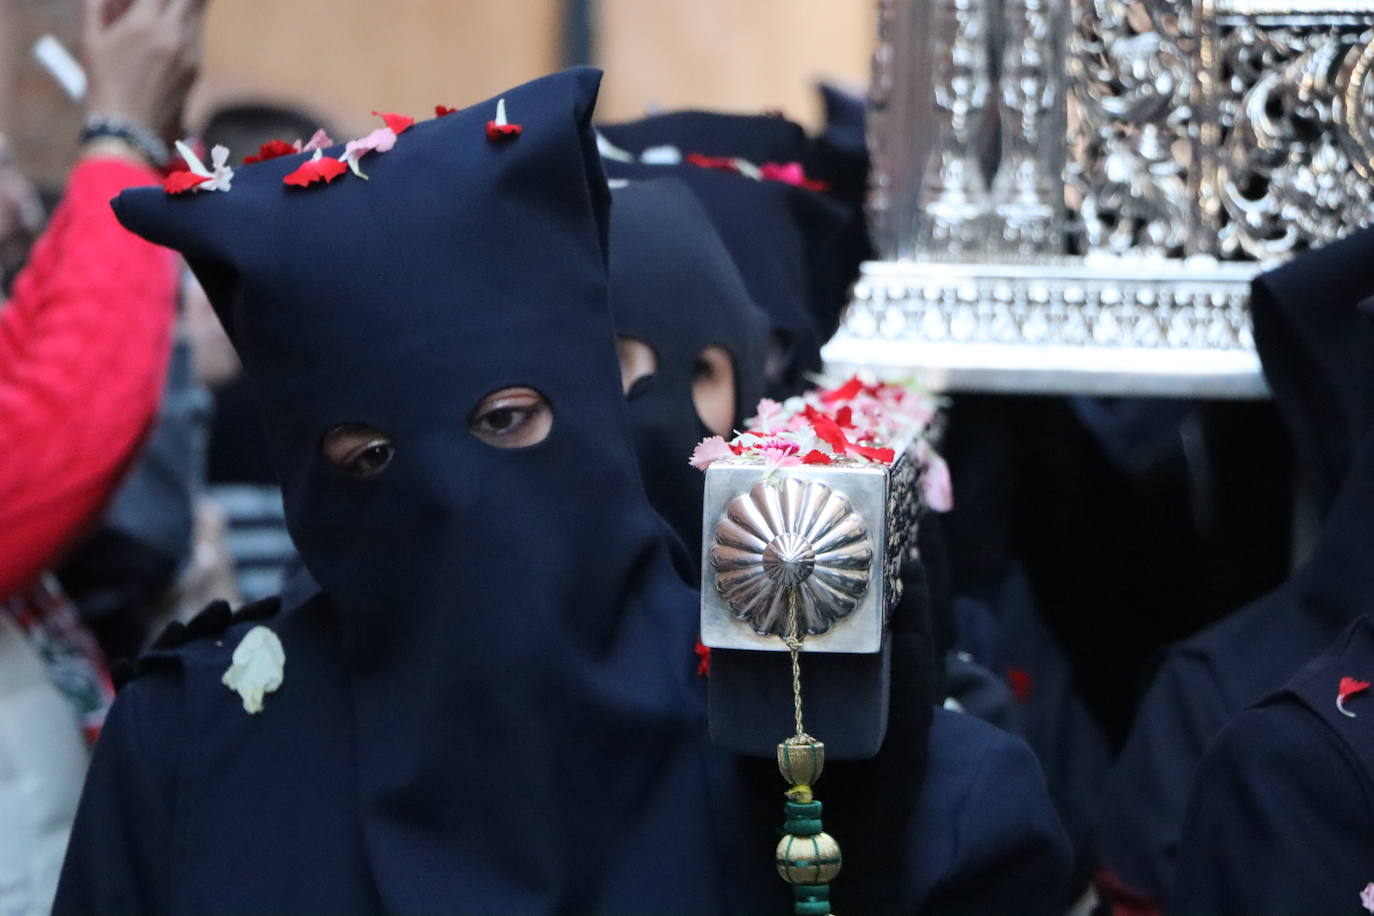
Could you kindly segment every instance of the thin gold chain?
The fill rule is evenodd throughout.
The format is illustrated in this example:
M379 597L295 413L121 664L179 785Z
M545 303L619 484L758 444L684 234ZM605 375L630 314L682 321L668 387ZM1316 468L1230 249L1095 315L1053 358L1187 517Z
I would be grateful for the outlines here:
M807 738L803 724L802 698L799 659L802 642L800 635L798 604L798 588L788 587L788 610L789 634L786 643L790 651L796 740Z

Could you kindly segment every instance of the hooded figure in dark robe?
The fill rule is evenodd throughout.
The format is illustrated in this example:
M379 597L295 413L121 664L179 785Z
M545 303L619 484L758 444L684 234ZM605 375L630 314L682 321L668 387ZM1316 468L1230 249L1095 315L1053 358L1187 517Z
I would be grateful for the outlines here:
M770 867L784 787L763 798L741 777L738 759L710 745L695 652L698 598L673 567L669 531L643 495L616 368L606 273L609 198L589 125L600 74L582 68L535 81L471 108L402 130L392 150L363 157L365 174L293 186L329 164L297 154L242 169L229 189L176 197L148 188L122 195L115 209L127 227L183 252L208 292L261 399L292 536L320 591L231 613L221 604L163 637L119 695L95 754L59 890L55 913L756 913L784 910L792 896ZM1030 756L956 729L943 746L960 778L933 796L907 785L891 802L907 813L891 831L885 889L897 911L1003 912L1023 898L1053 900L1062 880L1063 841Z
M1186 914L1341 913L1374 910L1374 713L1374 697L1369 687L1374 671L1374 618L1366 614L1351 624L1334 645L1282 687L1234 717L1211 742L1198 768L1181 834L1176 881L1171 898L1173 911Z
M1367 440L1352 466L1352 457L1374 405L1374 377L1369 370L1374 338L1357 304L1374 290L1369 262L1374 250L1374 230L1364 230L1256 279L1252 299L1257 343L1266 376L1299 455L1299 474L1310 483L1320 511L1327 511L1318 545L1295 573L1275 590L1172 648L1156 675L1107 784L1101 808L1100 832L1109 884L1123 894L1167 904L1174 879L1187 798L1204 751L1230 719L1281 686L1334 640L1353 619L1374 609L1374 568L1366 549L1374 532L1374 486L1368 478L1374 466L1374 443ZM1323 495L1333 479L1346 481L1334 499ZM1289 499L1286 492L1251 498ZM1363 357L1352 348L1364 341Z
M600 74L578 69L511 89L504 106L521 133L489 131L497 99L402 131L393 150L364 158L365 181L350 174L302 188L283 183L311 158L293 155L239 170L231 190L176 197L148 188L123 195L115 207L125 226L185 254L223 320L263 405L291 534L324 595L258 623L249 620L150 654L119 698L94 759L56 904L57 913L532 912L761 911L783 907L788 893L767 866L772 824L741 825L731 761L707 747L703 690L695 673L696 595L672 569L665 529L642 495L617 376L606 290L607 193L589 124ZM255 714L221 680L252 627L265 626L284 646L283 681Z
M618 336L645 345L652 354L652 372L632 381L627 391L632 437L649 499L684 541L690 555L693 582L701 554L704 475L687 462L694 448L705 436L722 435L728 440L752 417L764 393L769 321L753 302L723 243L693 193L676 178L636 182L615 191L611 224L610 304ZM697 403L713 379L702 376L721 371L734 384L712 386L719 393L732 386L728 426L711 430ZM725 355L728 365L720 368L711 358L713 349Z
M755 164L792 162L800 160L807 150L809 141L802 126L781 115L746 114L699 110L682 110L657 114L629 122L597 124L597 131L614 146L638 158L652 148L672 148L681 156L738 157Z
M742 429L760 396L767 320L753 305L707 214L686 185L674 177L631 182L614 190L611 220L611 303L618 334L648 346L656 356L655 372L627 383L631 429L650 500L693 548L689 576L699 582L704 475L685 460L707 429L694 398L693 369L706 347L719 347L729 354L735 383L733 428ZM1011 849L1035 835L1044 807L1029 817L1008 811L999 798L979 802L970 789L962 755L973 751L1009 770L1029 762L1024 745L960 714L931 710L936 676L925 578L906 582L902 603L892 612L892 666L887 734L879 752L869 759L829 761L822 786L828 821L836 836L844 835L845 877L832 892L835 908L867 913L901 912L901 884L892 878L903 866L890 838L907 834L911 820L976 820L1000 833ZM1003 875L978 864L980 840L961 848L946 846L955 837L938 827L925 837L927 859L948 861L951 875L940 894L960 911L978 911L980 899L993 900L1025 879L1015 867ZM716 651L703 669L719 673L728 658L732 690L764 692L774 666L752 665L751 654ZM767 798L778 777L772 759L756 758L745 762L743 773L753 787L750 797ZM711 716L734 714L735 698L721 695L712 681ZM819 661L808 657L804 677L814 687ZM849 707L865 701L862 689L853 684ZM846 690L845 685L829 681L825 690ZM1053 911L1053 892L1042 903ZM926 779L928 760L937 767ZM919 786L919 800L906 794Z
M862 232L862 214L812 188L777 179L748 177L729 164L736 157L753 166L794 164L797 169L786 177L797 179L809 146L802 128L781 118L684 111L598 129L617 149L604 149L607 175L614 179L642 180L670 176L680 178L700 200L736 265L751 297L773 322L767 374L767 395L780 400L809 388L809 376L821 370L820 348L835 330L862 257L851 240L855 232ZM667 146L675 150L681 161L671 164L639 159L650 149Z

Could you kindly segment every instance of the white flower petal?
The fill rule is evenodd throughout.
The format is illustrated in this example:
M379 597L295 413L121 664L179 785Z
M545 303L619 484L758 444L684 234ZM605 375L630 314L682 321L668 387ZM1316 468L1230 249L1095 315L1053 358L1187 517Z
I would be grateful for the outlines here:
M191 173L206 178L212 177L212 173L185 141L177 140L174 145L178 153L186 163Z
M655 165L680 165L682 161L682 154L678 147L670 145L660 145L645 148L639 155L639 161L644 164Z
M231 665L222 678L222 684L241 695L245 712L256 714L262 712L264 695L278 689L283 682L285 655L283 646L275 632L259 624L248 631L234 650Z

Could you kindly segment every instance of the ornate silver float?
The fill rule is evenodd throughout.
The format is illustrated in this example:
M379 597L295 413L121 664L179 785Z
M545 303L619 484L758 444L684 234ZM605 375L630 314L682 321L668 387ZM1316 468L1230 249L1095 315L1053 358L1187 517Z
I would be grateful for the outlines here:
M920 375L926 384L944 389L1242 397L1265 395L1246 305L1251 277L1267 266L1371 222L1374 213L1374 0L883 0L870 101L869 141L874 165L869 206L880 260L865 265L841 330L825 352L836 372L862 367Z

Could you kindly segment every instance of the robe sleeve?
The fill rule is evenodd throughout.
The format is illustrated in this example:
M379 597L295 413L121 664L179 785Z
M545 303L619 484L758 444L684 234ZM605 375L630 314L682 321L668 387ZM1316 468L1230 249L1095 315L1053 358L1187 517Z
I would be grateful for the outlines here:
M959 760L951 760L964 773L937 773L926 785L913 846L919 859L914 871L932 873L934 878L915 911L923 913L1062 915L1072 900L1072 848L1051 802L1039 763L1025 742L984 723L962 716L958 735L943 724L932 730L933 740L958 740L964 747ZM933 756L946 757L945 750L932 748ZM937 711L947 724L952 713ZM942 770L952 769L933 759L932 764Z
M180 688L170 675L144 674L121 690L108 716L93 755L63 867L53 912L54 916L119 916L125 914L156 916L173 911L171 896L174 873L174 821L176 798L175 736L181 733L178 712Z
M51 223L35 247L27 267L17 276L11 300L0 309L0 596L26 586L59 555L104 506L151 423L164 378L175 306L176 272L172 254L136 237L118 225L109 201L125 187L156 182L153 171L114 159L90 158L73 169L65 195Z
M1167 658L1146 695L1123 751L1110 771L1101 802L1098 837L1104 869L1111 874L1103 888L1109 899L1123 893L1122 906L1140 906L1144 899L1164 904L1172 885L1178 845L1189 789L1206 746L1231 716L1209 666L1199 657L1176 651Z
M1374 878L1374 821L1359 764L1326 724L1291 699L1241 712L1213 742L1198 770L1182 832L1171 912L1209 916L1213 914L1361 913L1361 892Z

